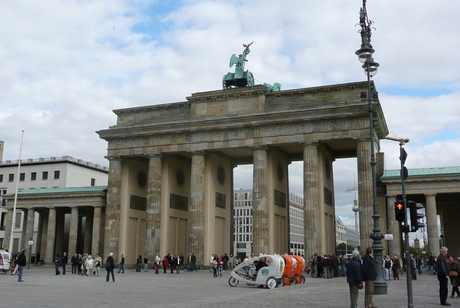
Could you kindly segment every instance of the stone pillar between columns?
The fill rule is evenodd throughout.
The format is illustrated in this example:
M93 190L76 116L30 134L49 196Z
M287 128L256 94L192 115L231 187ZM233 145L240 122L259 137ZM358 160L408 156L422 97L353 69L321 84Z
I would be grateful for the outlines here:
M253 251L254 255L274 253L270 251L269 242L269 221L268 198L268 178L267 169L268 165L267 158L268 158L267 147L260 146L253 149Z
M387 206L388 228L389 234L393 234L393 240L388 241L388 245L389 249L388 253L391 257L394 254L400 255L402 256L403 254L401 250L401 239L400 224L395 218L395 206L394 206L396 199L396 195L387 196L386 203L387 201Z
M205 152L192 152L191 179L190 206L190 222L189 226L190 230L189 234L189 239L190 251L194 253L196 257L197 266L204 264L204 249L205 209Z
M25 242L27 245L27 242L31 239L33 239L33 232L35 215L35 211L33 208L29 208L28 210L27 208L27 221L25 229L26 229L25 234ZM24 245L23 248L25 247Z
M54 248L55 242L56 220L56 211L54 207L51 207L50 209L49 207L48 224L46 242L46 255L44 261L44 262L49 264L50 263L54 262Z
M111 251L115 256L119 256L118 252L120 235L120 214L121 192L121 157L110 157L109 178L108 183L106 212L105 231L104 257L107 257Z
M323 218L324 214L320 202L321 201L319 183L320 182L319 175L318 143L304 145L303 158L303 171L304 193L304 245L305 255L308 257L317 253L324 253L322 245L322 240Z
M370 140L360 140L357 144L357 157L358 179L358 188L360 231L360 245L363 251L368 247L372 247L372 241L370 237L372 233L374 223L372 218L373 212L373 199L372 170L370 162L371 154Z
M86 219L85 223L84 236L84 251L94 256L97 252L91 251L92 247L93 229L93 211L90 210L92 209L86 209L85 213Z
M14 241L13 240L11 237L12 224L13 216L13 209L8 209L7 212L6 216L5 233L5 240L4 245L5 249L9 249L9 247L10 241Z
M71 206L70 228L69 231L69 251L68 255L71 256L77 251L78 229L78 219L79 214L78 207L76 206Z
M93 222L92 227L93 225L92 236L92 246L91 250L93 254L93 255L98 254L101 256L100 247L100 243L101 218L101 206L94 206L93 218ZM102 257L106 258L108 256L102 256Z
M149 157L147 197L146 224L146 242L145 251L147 255L154 256L160 252L161 228L161 182L162 176L161 171L162 165L161 159L162 159L160 154L156 154Z
M439 243L439 237L437 219L436 198L436 194L425 194L426 202L426 211L425 209L426 215L427 228L428 242L429 250L434 256L438 254L440 248Z

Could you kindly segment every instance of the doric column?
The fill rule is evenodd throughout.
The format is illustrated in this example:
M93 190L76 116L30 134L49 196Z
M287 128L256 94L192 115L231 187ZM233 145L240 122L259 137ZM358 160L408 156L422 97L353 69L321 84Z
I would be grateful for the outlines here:
M396 199L396 195L390 195L386 197L387 205L388 228L389 234L393 234L393 240L388 241L389 249L389 255L392 256L393 254L402 255L401 246L401 235L400 231L399 222L395 218L395 206L394 206Z
M56 211L54 207L49 207L48 224L46 242L46 253L45 257L44 262L48 263L52 263L54 260L54 247L55 241L56 219Z
M107 196L106 216L105 227L105 234L104 257L107 257L111 251L115 256L118 256L118 252L120 232L120 213L121 191L121 157L109 157L110 164L109 167L109 174Z
M160 248L161 206L161 154L156 154L149 157L147 197L146 222L146 240L145 253L149 256L154 256L158 253L160 253Z
M205 152L194 152L192 154L191 177L190 208L190 225L189 239L190 251L196 255L197 265L201 265L204 264L204 238L205 216Z
M25 228L25 245L31 239L33 239L33 231L34 225L35 211L33 208L29 208L28 210L27 208L27 220Z
M428 240L429 250L435 255L440 250L439 243L439 235L438 230L439 230L437 222L436 198L436 194L425 194L426 202L426 216L427 228Z
M100 248L101 227L101 206L96 205L98 206L94 206L93 220L92 241L92 248L91 250L93 254L97 254L101 255ZM102 257L106 257L108 256L104 256Z
M359 212L360 226L360 245L363 251L368 247L372 247L372 241L370 237L372 233L374 223L372 218L373 212L373 195L372 170L370 162L371 154L371 149L369 140L360 140L357 144L357 157L358 179Z
M303 158L303 164L304 200L304 242L305 256L308 257L317 253L327 253L322 250L322 221L324 213L320 204L320 193L319 182L318 147L318 143L313 143L304 145Z
M77 252L78 229L78 214L79 216L78 207L76 206L71 206L70 228L69 231L69 242L68 255L72 257L74 253Z
M266 254L274 253L268 249L270 249L269 244L269 220L268 201L267 154L268 148L260 146L253 149L253 251L257 256L261 253Z
M86 252L91 254L94 256L97 252L91 250L92 248L93 228L93 211L89 210L87 210L85 215L86 217L85 223L84 238L84 243L83 248L85 253Z

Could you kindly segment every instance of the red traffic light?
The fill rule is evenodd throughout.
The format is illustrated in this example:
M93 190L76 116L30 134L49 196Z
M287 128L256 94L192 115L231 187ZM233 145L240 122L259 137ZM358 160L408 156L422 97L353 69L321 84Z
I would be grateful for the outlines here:
M395 204L395 219L400 222L405 222L405 214L406 216L405 209L405 205L403 201L396 201Z

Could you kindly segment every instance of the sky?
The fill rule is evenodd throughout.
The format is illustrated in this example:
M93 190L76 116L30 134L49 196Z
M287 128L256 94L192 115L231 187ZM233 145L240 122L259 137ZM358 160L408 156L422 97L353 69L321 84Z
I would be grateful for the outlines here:
M354 52L361 46L358 22L362 0L303 1L253 0L240 1L198 0L191 1L119 0L44 0L3 1L0 15L0 139L5 142L4 160L19 159L21 133L24 129L22 159L68 155L105 166L109 164L105 158L107 145L95 132L116 124L114 109L183 101L193 93L221 89L222 76L234 70L228 67L230 56L243 52L243 45L254 41L245 68L253 73L257 84L279 82L284 90L362 81L367 79ZM369 19L373 21L372 43L375 50L374 59L381 65L374 79L391 137L411 139L405 147L408 154L406 168L458 166L460 157L460 71L457 65L460 22L460 1L442 0L419 0L416 5L411 1L387 0L368 0L367 5ZM349 226L354 225L353 202L354 192L345 190L356 186L356 159L343 159L334 162L336 214ZM397 142L381 140L381 151L385 153L386 169L399 169L399 146ZM251 189L251 165L235 168L235 188ZM290 191L302 196L302 167L293 162L290 168Z

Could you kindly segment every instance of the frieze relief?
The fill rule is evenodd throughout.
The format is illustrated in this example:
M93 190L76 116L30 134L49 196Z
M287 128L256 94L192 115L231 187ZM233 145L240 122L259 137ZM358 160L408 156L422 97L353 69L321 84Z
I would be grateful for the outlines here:
M256 127L246 127L216 130L198 131L183 133L160 134L146 137L121 138L113 139L109 144L109 149L136 148L150 146L163 146L195 143L228 141L240 139L248 139L262 137L275 137L314 133L356 129L360 127L358 119L330 119L332 120L298 122L298 123L264 125Z

